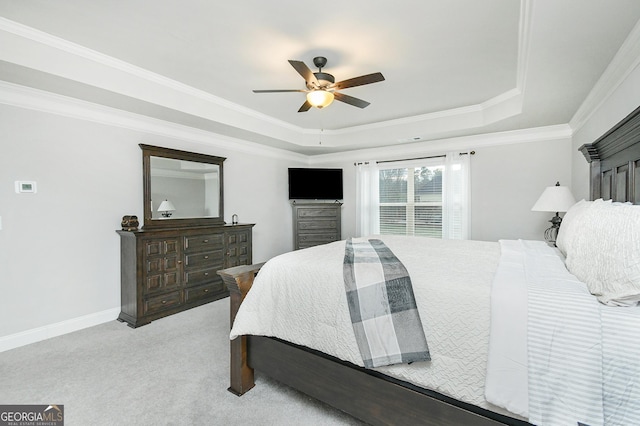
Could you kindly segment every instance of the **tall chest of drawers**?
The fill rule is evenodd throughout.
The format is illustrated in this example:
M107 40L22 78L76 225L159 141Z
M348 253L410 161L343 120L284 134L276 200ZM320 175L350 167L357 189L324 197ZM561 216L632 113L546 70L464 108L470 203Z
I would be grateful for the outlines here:
M172 228L157 230L117 231L121 239L121 312L118 319L135 328L160 318L228 296L228 291L215 271L235 266L252 264L252 224L239 224L207 227L181 228Z
M294 249L296 250L340 240L341 238L341 209L342 203L296 203L292 204L293 210L293 219Z

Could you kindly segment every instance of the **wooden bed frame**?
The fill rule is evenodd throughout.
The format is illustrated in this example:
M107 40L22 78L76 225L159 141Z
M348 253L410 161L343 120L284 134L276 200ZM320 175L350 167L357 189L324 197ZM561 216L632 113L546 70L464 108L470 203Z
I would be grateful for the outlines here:
M579 149L590 164L590 196L592 200L600 198L623 202L631 202L635 204L640 204L640 106L617 124L594 143L582 145Z
M439 426L469 424L481 426L500 425L528 425L528 423L471 405L352 364L313 350L278 339L259 336L244 336L231 341L230 392L241 396L254 386L254 369L372 425L415 424ZM604 198L640 204L640 107L594 143L583 145L580 149L590 164L590 199ZM244 297L251 287L254 278L263 264L233 267L218 272L229 289L231 305L230 314L231 324Z

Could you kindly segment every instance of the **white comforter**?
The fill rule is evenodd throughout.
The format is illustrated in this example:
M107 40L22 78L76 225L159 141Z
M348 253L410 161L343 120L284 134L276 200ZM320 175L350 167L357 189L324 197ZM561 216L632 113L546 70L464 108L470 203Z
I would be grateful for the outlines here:
M560 252L542 242L520 241L480 242L378 235L403 263L411 276L415 297L433 361L376 368L383 373L475 405L545 425L564 425L586 420L591 426L640 424L640 308L612 308L599 304L582 283L566 271ZM240 308L231 332L231 338L246 334L272 336L312 348L362 366L362 361L355 339L346 300L343 277L344 240L278 256L265 264Z
M432 356L432 361L376 368L386 374L478 406L495 410L485 399L484 391L489 334L491 284L500 258L500 246L495 242L463 241L391 236L375 236L384 242L404 264L412 279L416 301ZM346 300L343 277L344 240L329 244L284 254L268 261L258 275L251 290L242 304L231 332L231 338L246 334L271 336L321 351L358 365L363 365L353 332Z

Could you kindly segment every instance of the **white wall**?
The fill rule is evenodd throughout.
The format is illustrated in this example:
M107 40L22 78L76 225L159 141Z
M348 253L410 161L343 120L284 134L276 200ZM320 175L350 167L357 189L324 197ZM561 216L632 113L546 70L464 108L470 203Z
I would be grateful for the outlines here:
M0 131L3 154L0 158L0 215L2 222L0 233L0 277L3 293L0 303L0 350L87 326L115 319L120 305L119 239L116 233L123 215L134 214L142 218L142 164L139 143L163 146L225 157L224 170L225 221L230 222L234 213L242 223L254 223L254 262L260 262L292 249L291 207L287 198L287 168L319 163L304 156L215 139L209 134L193 137L170 137L154 128L115 126L0 104ZM514 142L492 146L485 141L472 158L472 238L487 240L506 238L541 239L550 215L529 210L546 185L569 180L571 158L570 141L566 138L517 143L523 135L517 134ZM344 168L343 238L355 235L355 168L352 160L368 154L365 150L327 157L322 165ZM37 181L37 194L15 194L13 182L17 180ZM415 146L392 149L394 157L377 157L387 159L418 155ZM436 142L429 142L424 155L431 155ZM464 143L473 145L476 138L470 136ZM448 146L449 141L442 141L441 146Z
M511 143L474 149L476 153L471 158L471 238L477 240L496 241L500 239L525 239L542 240L544 230L550 226L548 222L554 214L535 212L530 209L546 187L554 185L558 180L564 185L570 186L571 176L571 140L567 137L559 139L539 140L533 142ZM373 158L370 154L358 156L357 152L339 154L347 159L337 161L329 159L314 164L314 166L338 167L343 168L344 192L345 197L342 212L342 238L357 236L355 199L356 171L353 160L364 161ZM445 153L447 149L443 148L438 152L434 152L430 145L435 145L434 141L425 143L422 152L413 148L410 153L403 153L402 147L396 147L392 151L375 153L376 158L381 160L404 158L409 154L411 158ZM472 146L474 137L470 137L462 143ZM526 140L526 134L521 139Z
M542 240L544 231L550 226L549 221L554 213L532 212L531 209L546 187L554 185L557 181L566 186L571 186L571 139L565 139L506 145L477 149L475 155L471 157L471 239L493 241L500 239L519 239Z
M305 156L284 155L260 155L261 150L236 150L231 142L226 149L216 146L174 138L4 105L0 105L0 215L2 222L0 233L0 280L2 291L0 302L0 349L22 339L26 344L35 336L45 337L93 323L116 319L120 304L119 239L116 233L123 215L135 214L142 220L142 158L139 143L169 147L225 157L224 172L225 220L230 223L232 214L237 214L242 223L254 223L254 262L262 261L292 249L291 211L287 198L287 167L305 165ZM16 194L13 187L16 180L37 181L37 194Z
M589 198L589 166L583 155L577 149L585 143L593 143L616 124L637 108L640 104L640 67L637 66L626 75L624 80L619 84L588 118L574 134L573 139L573 161L572 168L573 172L572 179L575 190L576 199Z

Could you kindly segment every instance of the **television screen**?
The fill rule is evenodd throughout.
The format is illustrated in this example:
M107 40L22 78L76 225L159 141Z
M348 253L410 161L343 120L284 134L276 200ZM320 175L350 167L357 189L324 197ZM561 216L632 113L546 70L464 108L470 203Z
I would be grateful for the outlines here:
M289 188L289 200L302 199L325 200L339 200L343 198L343 190L342 169L310 168L288 168Z

